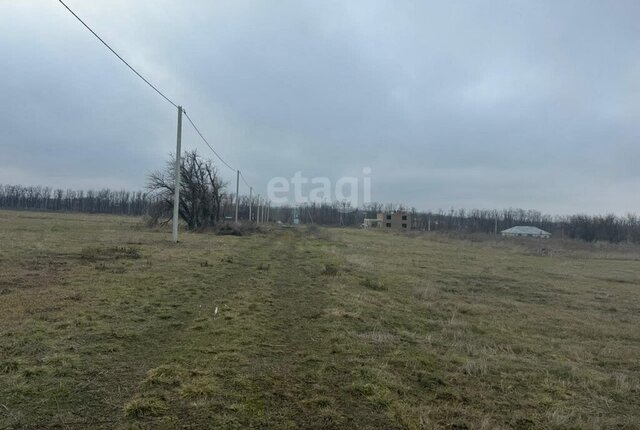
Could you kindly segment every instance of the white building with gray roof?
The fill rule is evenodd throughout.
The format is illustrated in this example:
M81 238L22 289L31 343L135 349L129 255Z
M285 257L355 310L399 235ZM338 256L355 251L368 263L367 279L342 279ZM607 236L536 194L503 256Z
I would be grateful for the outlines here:
M531 226L516 226L511 228L501 231L501 236L514 237L530 237L549 238L552 234L539 228Z

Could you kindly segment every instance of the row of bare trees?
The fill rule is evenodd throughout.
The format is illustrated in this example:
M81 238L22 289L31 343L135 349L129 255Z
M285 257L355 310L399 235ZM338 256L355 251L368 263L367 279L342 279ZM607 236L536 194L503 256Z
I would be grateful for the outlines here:
M536 226L552 233L555 237L581 239L586 241L629 242L640 243L640 218L636 215L632 214L622 217L611 214L607 215L585 215L553 216L533 210L511 209L503 210L474 210L468 211L462 210L445 212L443 211L423 213L417 213L414 209L414 228L428 229L430 224L432 230L457 231L468 233L480 232L485 233L494 233L518 225L525 225Z
M579 215L556 217L533 211L517 209L495 210L469 210L422 212L412 209L413 229L443 232L478 233L493 233L517 225L534 225L550 232L556 237L581 239L586 241L629 242L640 243L640 217L632 214L625 217L610 215L601 216ZM164 172L154 172L149 178L151 188L146 192L113 191L108 189L83 191L55 189L37 186L0 185L0 208L26 210L87 212L138 216L147 215L153 223L164 223L170 221L173 205L173 183L172 168ZM187 170L182 173L180 216L191 229L210 227L223 220L233 220L235 209L234 196L225 191L225 187L212 165L191 160L185 156ZM378 211L401 210L401 206L375 204L345 212L342 204L322 203L295 208L286 206L271 207L269 211L271 221L293 223L296 217L302 224L355 227L362 223L364 218L375 218ZM241 195L239 202L239 216L243 221L249 218L249 198ZM257 213L255 198L252 205L254 221Z
M108 189L81 191L68 189L64 190L41 186L0 185L0 208L23 210L66 211L96 213L103 213L140 216L146 213L153 200L147 193L141 191L133 192L123 190L117 191Z
M621 217L613 215L595 216L586 215L552 216L533 210L514 209L496 210L464 209L444 211L419 211L398 205L374 203L345 213L343 204L338 203L311 204L297 208L289 207L272 208L272 218L284 222L292 222L297 217L300 223L312 223L335 226L360 226L364 218L375 218L378 212L386 212L398 210L406 210L412 214L413 229L427 231L465 233L483 233L492 234L517 225L535 226L550 232L554 237L578 239L592 242L603 241L616 243L623 242L640 243L640 217L634 214Z
M270 220L291 223L295 220L303 224L315 224L335 226L360 226L365 218L375 218L378 212L405 210L412 213L413 228L419 230L468 233L494 233L516 225L533 225L548 231L557 237L575 238L589 241L630 242L640 243L640 217L633 215L622 217L612 215L600 216L578 215L561 217L544 214L538 211L517 209L495 210L458 210L422 212L399 205L372 203L362 208L349 208L341 203L314 203L296 208L285 206L269 208ZM148 177L147 192L116 191L105 189L98 191L86 191L66 190L37 186L0 185L0 208L27 210L68 211L117 214L138 216L146 215L151 223L166 223L171 219L173 208L174 182L174 162L168 162L165 169L152 172ZM214 226L221 221L233 219L235 211L235 196L226 191L226 183L221 179L213 162L199 156L196 151L186 151L181 158L181 184L179 210L180 217L190 229L200 229ZM238 202L240 219L247 220L251 206L256 220L256 198L251 203L248 197L242 195Z
M164 169L149 173L146 191L133 192L122 190L84 190L59 189L43 186L0 185L0 208L7 209L98 213L139 216L148 216L151 223L163 223L171 219L173 208L174 178L174 163L169 161ZM214 226L218 221L230 218L235 212L235 204L234 195L225 192L225 186L211 160L205 160L194 151L183 153L181 167L181 183L179 213L182 220L192 229L204 228ZM241 217L248 219L249 201L248 197L241 197L239 211Z

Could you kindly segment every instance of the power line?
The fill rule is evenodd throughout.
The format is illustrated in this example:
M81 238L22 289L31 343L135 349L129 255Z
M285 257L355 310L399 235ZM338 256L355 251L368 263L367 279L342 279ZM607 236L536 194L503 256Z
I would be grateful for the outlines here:
M183 112L189 122L200 137L203 141L220 161L227 167L231 170L238 173L243 182L247 187L251 188L251 186L245 178L242 172L238 169L234 168L226 162L212 146L200 131L188 114L184 109Z
M175 103L164 94L155 86L152 84L125 60L108 44L90 27L72 10L61 0L57 0L85 27L105 46L119 59L141 79L161 96L168 102L176 108L179 106Z
M242 171L240 171L240 176L246 186L251 188L250 184L247 181L242 173Z
M238 171L227 163L208 141L200 131L186 111L180 107L143 76L121 56L106 42L87 24L62 0L58 0L68 11L107 48L132 71L149 86L175 108L182 109L182 112L186 117L197 133L204 142L215 155L225 166L234 171ZM240 171L240 176L245 184L249 187L251 187L244 177Z
M195 130L204 142L220 161L230 169L234 171L238 170L236 169L235 169L231 166L219 155L217 151L213 149L213 148L194 123L186 111L183 110L183 112L191 125L192 125Z
M220 161L227 167L231 170L238 173L239 176L247 187L251 188L251 185L249 184L240 170L234 168L226 162L212 146L200 131L188 114L183 108L183 112L189 122L200 137L203 141Z

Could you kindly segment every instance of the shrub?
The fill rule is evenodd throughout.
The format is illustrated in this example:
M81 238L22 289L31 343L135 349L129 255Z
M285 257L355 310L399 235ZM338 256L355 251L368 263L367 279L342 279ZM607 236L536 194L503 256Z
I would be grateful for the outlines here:
M335 276L338 274L339 270L338 266L334 264L330 263L326 264L325 263L323 270L322 269L322 274L328 276Z
M377 279L369 278L367 278L361 281L361 285L369 289L376 291L383 291L387 290L386 286L384 284L381 280Z
M260 227L254 224L234 223L225 223L218 226L215 231L216 234L221 235L243 236L261 232L262 231Z

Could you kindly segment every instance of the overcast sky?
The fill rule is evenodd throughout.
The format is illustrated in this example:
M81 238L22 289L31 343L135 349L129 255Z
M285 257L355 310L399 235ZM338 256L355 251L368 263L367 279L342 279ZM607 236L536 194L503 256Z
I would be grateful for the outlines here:
M429 209L523 207L555 214L640 212L640 1L625 1L354 1L266 1L67 0L68 4L135 67L186 109L216 149L264 195L268 180L277 176L325 176L335 181L342 176L362 176L363 167L371 167L372 199ZM0 127L0 183L40 184L66 188L143 188L147 171L161 167L175 147L176 110L137 78L54 0L0 0ZM185 125L183 147L211 155L190 127ZM235 179L232 171L219 167L227 180Z

